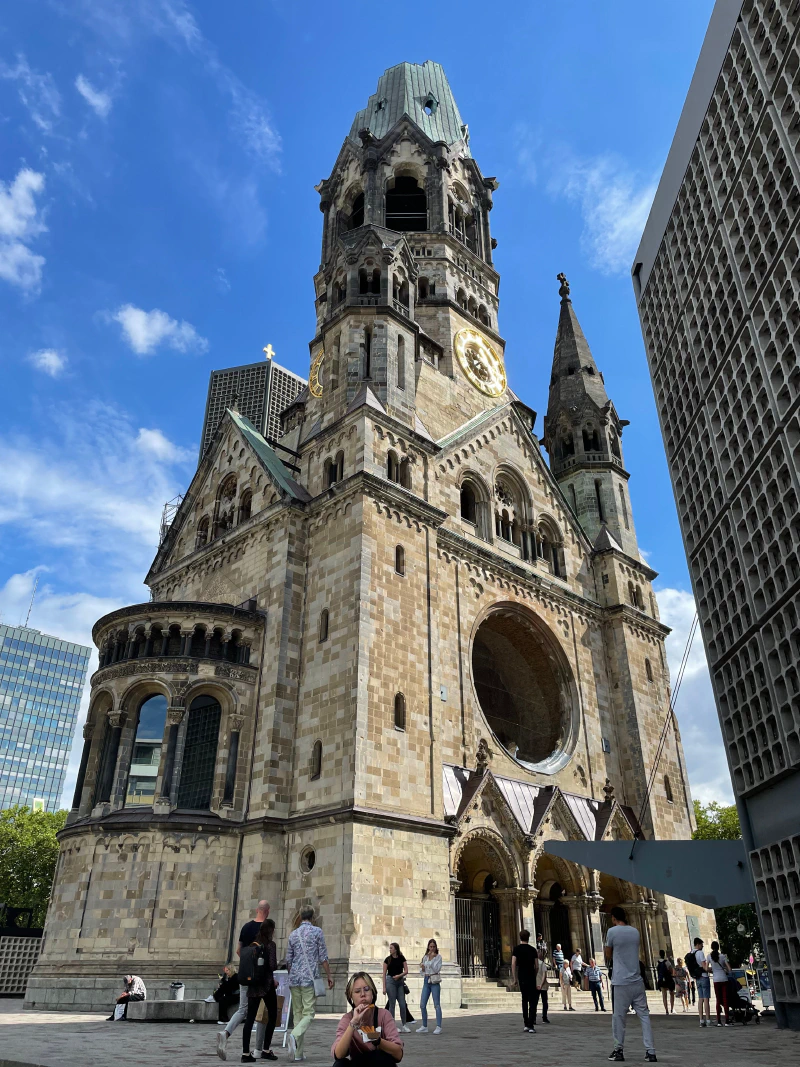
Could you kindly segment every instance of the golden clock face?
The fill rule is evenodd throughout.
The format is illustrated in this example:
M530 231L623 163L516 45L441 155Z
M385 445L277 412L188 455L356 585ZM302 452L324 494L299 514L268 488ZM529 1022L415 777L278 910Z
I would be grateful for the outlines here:
M487 396L494 397L500 396L505 390L507 382L505 370L501 358L478 331L466 328L459 331L456 335L454 342L456 356L463 372L472 385Z
M317 398L321 397L323 393L322 370L322 366L324 359L324 349L320 348L311 365L309 377L309 391L311 395Z

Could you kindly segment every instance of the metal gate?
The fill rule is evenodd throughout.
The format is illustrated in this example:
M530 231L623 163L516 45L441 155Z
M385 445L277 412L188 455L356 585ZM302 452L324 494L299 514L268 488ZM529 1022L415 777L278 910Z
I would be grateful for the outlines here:
M556 944L560 944L566 960L570 958L573 950L569 920L569 909L557 900L550 912L551 946L551 952Z
M463 977L482 977L493 979L498 976L501 960L501 948L499 906L497 902L456 897L455 906L457 959Z

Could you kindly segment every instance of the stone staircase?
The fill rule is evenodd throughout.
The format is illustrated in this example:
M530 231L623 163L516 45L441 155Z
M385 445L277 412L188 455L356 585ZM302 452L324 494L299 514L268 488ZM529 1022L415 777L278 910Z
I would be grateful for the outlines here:
M501 1011L518 1011L520 1006L520 997L518 991L510 992L504 984L482 978L462 978L462 1007L477 1010L494 1012Z

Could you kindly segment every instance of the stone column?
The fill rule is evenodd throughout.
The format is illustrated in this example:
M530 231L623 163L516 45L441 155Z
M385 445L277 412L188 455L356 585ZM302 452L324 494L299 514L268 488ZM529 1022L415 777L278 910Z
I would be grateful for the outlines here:
M646 959L654 989L656 984L657 968L657 953L654 946L658 939L653 928L656 913L658 909L658 905L655 899L651 898L643 902L643 921Z
M125 648L124 655L124 659L128 660L131 658L135 641L135 633L129 633Z
M153 643L152 628L149 624L145 630L145 638L144 657L149 657L153 655Z
M83 729L84 744L72 803L72 811L78 811L81 806L81 800L92 742L93 730L93 724L89 723L85 723Z
M185 709L181 707L168 707L167 712L167 721L168 725L167 746L160 796L162 801L170 802L174 775L176 751L179 727L185 713Z
M103 763L98 794L98 803L107 803L111 802L122 730L126 717L124 712L114 711L107 713L108 724L106 728L111 731L105 751L105 757Z
M235 793L236 775L240 737L244 721L243 717L234 715L229 718L228 723L230 732L229 741L229 747L223 799L223 805L233 805Z
M550 913L555 903L550 900L540 900L539 905L541 920L541 932L548 947L548 953L552 952L553 946L551 942L552 937L551 932L550 917Z
M587 895L587 921L592 954L595 958L598 966L602 966L604 961L603 936L600 914L603 898L599 893L590 891Z
M193 627L189 629L181 628L181 647L180 656L190 656L191 644L194 631Z
M572 952L579 946L583 949L582 941L584 936L584 926L582 909L579 902L579 898L573 894L562 896L562 901L567 907L569 912L570 934L572 945Z
M165 657L167 654L169 638L170 634L168 625L166 625L162 632L161 648L158 654Z

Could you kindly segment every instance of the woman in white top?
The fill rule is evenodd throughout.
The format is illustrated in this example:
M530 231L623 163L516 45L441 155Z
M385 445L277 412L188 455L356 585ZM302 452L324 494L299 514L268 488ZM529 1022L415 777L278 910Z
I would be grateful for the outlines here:
M569 963L565 962L559 974L559 982L561 990L563 1010L575 1011L572 1005L572 971Z
M423 976L423 984L420 1003L422 1025L417 1029L417 1033L428 1033L427 1002L431 995L433 996L437 1025L433 1032L437 1035L442 1033L442 1015L440 1003L440 990L442 959L435 940L430 938L426 952L420 963L420 972Z
M583 961L579 948L573 954L570 961L570 965L573 976L573 981L577 989L581 987L583 967Z
M727 992L727 982L731 969L726 956L720 952L720 947L718 941L713 941L711 945L711 951L706 961L707 968L711 969L716 998L717 1026L722 1026L720 1010L724 1005L725 1021L724 1026L730 1026L729 1010Z

